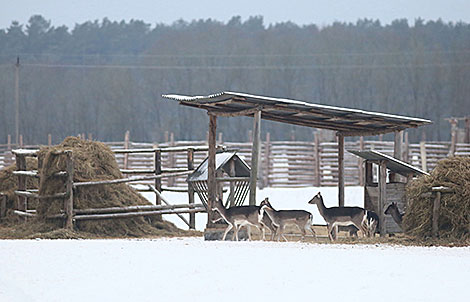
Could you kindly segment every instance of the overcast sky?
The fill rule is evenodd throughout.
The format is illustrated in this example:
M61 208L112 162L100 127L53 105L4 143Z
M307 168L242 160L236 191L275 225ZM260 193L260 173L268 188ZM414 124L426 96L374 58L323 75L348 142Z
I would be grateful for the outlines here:
M250 16L263 15L266 24L287 21L292 21L298 24L310 24L325 25L337 21L355 22L358 18L368 18L377 19L386 24L395 19L406 18L412 23L418 17L428 20L460 21L470 23L470 0L295 0L291 1L267 0L237 0L233 1L213 0L172 0L168 1L150 0L3 0L0 6L0 28L7 28L14 19L25 25L31 15L40 14L52 22L53 26L64 25L73 28L74 24L96 19L100 20L106 17L111 20L127 20L134 19L143 20L153 25L157 23L165 23L169 24L179 19L189 20L210 18L225 22L233 16L239 15L244 20Z

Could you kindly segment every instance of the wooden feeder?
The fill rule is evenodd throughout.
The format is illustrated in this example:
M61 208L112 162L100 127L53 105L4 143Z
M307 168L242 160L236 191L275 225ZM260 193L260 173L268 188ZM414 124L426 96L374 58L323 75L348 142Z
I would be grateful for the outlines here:
M246 162L237 155L236 152L221 152L216 154L216 170L217 192L221 198L223 195L223 189L224 183L230 183L230 191L224 203L225 207L234 206L239 206L243 204L249 192L250 169ZM208 211L208 158L206 158L193 173L188 176L187 180L189 185L193 188Z
M380 222L380 232L381 236L388 233L395 233L402 232L401 228L394 221L391 216L383 214L385 210L391 202L395 202L402 213L407 205L405 190L407 184L413 177L425 174L428 175L428 173L397 159L393 157L374 150L361 151L349 150L348 151L364 159L365 169L364 192L364 208L376 212L379 216ZM378 182L373 182L373 174L372 165L377 164L379 168L378 178ZM390 172L389 177L389 182L387 182L387 168ZM398 178L396 174L403 176Z

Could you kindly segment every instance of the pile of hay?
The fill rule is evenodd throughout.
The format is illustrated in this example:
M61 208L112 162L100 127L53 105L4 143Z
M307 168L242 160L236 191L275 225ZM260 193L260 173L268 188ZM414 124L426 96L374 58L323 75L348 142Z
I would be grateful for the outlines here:
M68 137L60 145L49 147L42 147L38 155L38 159L28 159L28 169L36 169L39 163L40 183L31 183L28 188L34 187L39 188L39 195L51 195L66 191L65 178L54 176L54 172L65 171L66 165L66 156L53 154L59 151L72 150L74 165L74 182L93 181L123 178L113 153L109 147L99 142L82 140L75 137ZM131 218L85 221L77 221L74 230L81 234L90 234L84 237L130 237L188 235L189 233L179 229L171 223L154 217L137 217ZM78 187L74 192L74 209L132 206L137 205L150 205L151 203L135 190L125 183L119 184ZM63 210L63 199L41 199L34 208L29 202L28 209L36 208L37 212L37 218L28 220L28 224L23 224L13 229L23 238L28 238L29 236L49 238L49 232L55 239L57 231L63 227L63 220L55 220L45 219L46 216L57 214ZM17 177L11 173L17 167L13 166L0 172L0 191L7 191L12 200L16 199L13 192L17 187ZM75 238L76 235L62 234L60 236ZM13 204L8 205L12 208Z
M433 198L426 192L431 192L431 188L435 186L444 186L452 188L455 193L442 193L439 221L438 220L440 238L447 238L453 240L470 240L470 157L449 157L438 162L436 168L431 172L429 176L422 176L412 181L407 187L407 196L409 204L403 220L403 226L406 233L421 238L429 238L432 234L432 218Z

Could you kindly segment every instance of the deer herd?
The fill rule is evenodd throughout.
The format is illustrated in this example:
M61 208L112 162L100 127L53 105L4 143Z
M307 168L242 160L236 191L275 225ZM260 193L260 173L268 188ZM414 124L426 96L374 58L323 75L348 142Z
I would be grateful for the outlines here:
M219 213L220 216L212 218L212 222L216 222L223 219L228 225L221 240L225 240L228 233L233 229L232 240L238 240L238 233L241 227L246 226L249 240L251 240L251 226L256 227L262 234L262 240L265 240L265 228L269 229L271 233L271 241L275 238L279 242L281 237L287 241L284 232L287 225L296 225L302 233L302 240L304 240L307 232L311 233L315 239L316 234L313 228L313 216L310 212L302 210L275 210L267 197L262 201L259 206L254 205L246 206L237 206L226 208L223 204L221 199L217 198L217 200L213 202L211 210ZM362 236L373 237L378 229L379 225L379 217L375 212L359 207L326 207L321 194L319 191L307 204L316 205L320 214L327 223L328 238L334 242L339 228L350 231L350 234L357 234L357 231L361 231ZM393 203L386 209L385 214L391 214L395 221L399 220L401 225L401 219L403 215L399 213L397 205Z

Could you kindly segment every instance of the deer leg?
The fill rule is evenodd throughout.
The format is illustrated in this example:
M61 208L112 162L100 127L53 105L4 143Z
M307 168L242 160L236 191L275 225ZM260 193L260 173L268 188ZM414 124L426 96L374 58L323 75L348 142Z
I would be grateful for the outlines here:
M251 241L252 240L251 235L251 227L250 225L246 225L248 236L248 241Z
M331 234L333 226L331 224L327 224L327 230L329 238L331 241L334 241L332 234Z
M222 238L222 241L225 241L226 236L228 233L233 227L233 225L229 223L228 227L226 229ZM232 239L233 241L233 236Z

